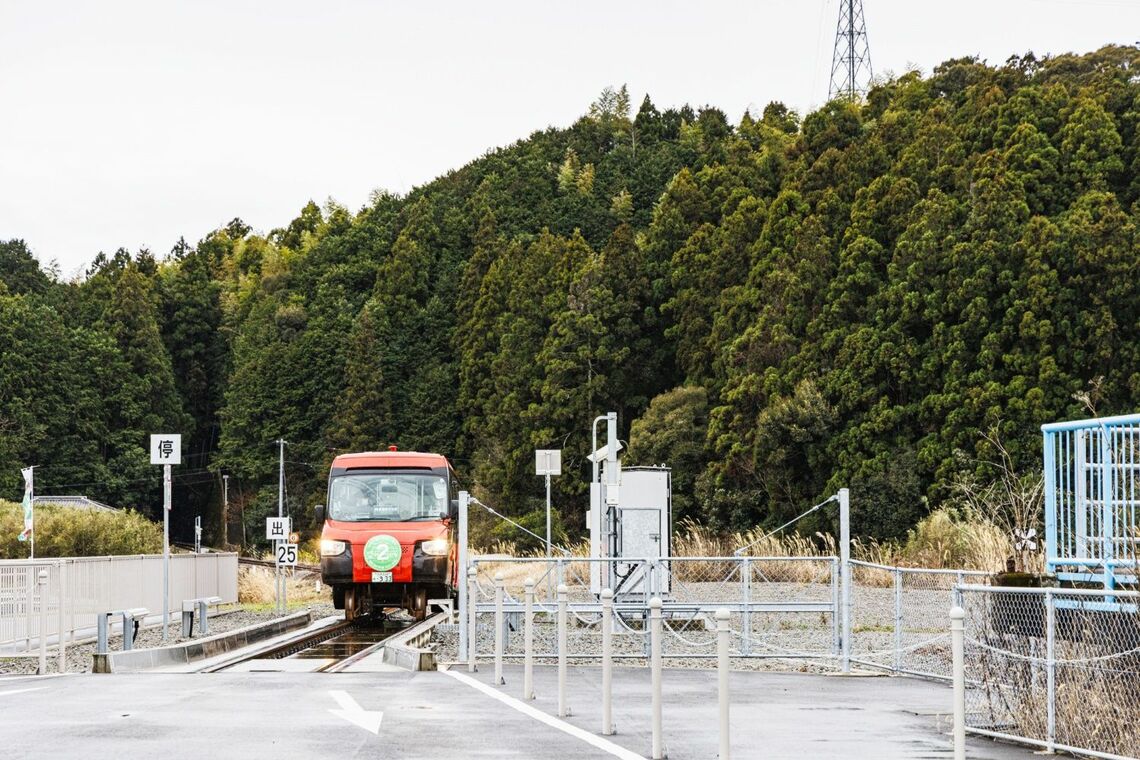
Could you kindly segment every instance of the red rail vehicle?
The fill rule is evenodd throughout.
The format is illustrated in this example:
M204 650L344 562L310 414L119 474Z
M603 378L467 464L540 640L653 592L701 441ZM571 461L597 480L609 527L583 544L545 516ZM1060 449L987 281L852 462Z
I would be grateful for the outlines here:
M454 597L458 570L455 537L458 507L458 483L448 459L438 454L398 451L392 446L389 451L355 453L336 456L331 466L326 505L316 507L317 521L323 524L321 546L321 572L323 582L332 588L335 608L345 610L346 620L387 608L402 607L418 620L425 618L428 599Z

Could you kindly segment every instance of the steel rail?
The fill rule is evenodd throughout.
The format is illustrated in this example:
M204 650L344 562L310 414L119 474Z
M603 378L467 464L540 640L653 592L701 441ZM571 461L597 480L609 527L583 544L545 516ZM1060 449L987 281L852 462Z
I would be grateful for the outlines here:
M253 659L268 659L277 658L298 652L343 634L354 627L355 621L341 621L313 630L305 630L286 640L264 645L255 645L236 652L234 656L219 663L210 664L196 672L209 673L221 671Z
M266 560L243 557L239 557L239 564L244 564L272 568L278 567L273 560ZM299 563L288 567L291 567L296 570L304 571L314 573L320 573L320 565L303 564Z
M333 673L342 671L382 649L395 637L413 638L432 630L437 625L446 621L448 614L443 611L426 619L394 632L377 642L353 654L322 667L318 671Z

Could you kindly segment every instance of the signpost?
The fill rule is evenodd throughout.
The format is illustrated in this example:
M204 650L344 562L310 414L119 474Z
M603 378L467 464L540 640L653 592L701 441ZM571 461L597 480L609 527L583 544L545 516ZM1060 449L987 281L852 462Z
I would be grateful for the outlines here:
M266 520L266 539L272 542L283 542L290 534L290 518L286 517L268 517Z
M276 441L279 447L279 479L278 518L289 520L284 515L284 491L285 487L284 474L284 447L287 442L282 438ZM287 605L286 582L286 576L282 568L283 564L279 554L275 571L277 582L277 600L279 612L283 614ZM289 533L289 522L285 523L285 534Z
M297 561L297 543L291 543L279 542L276 546L275 552L276 556L276 564L280 567L291 567L296 565Z
M297 542L292 540L294 536L291 531L291 521L289 517L280 516L266 518L266 539L273 543L275 558L275 590L276 604L278 612L284 612L285 606L285 576L281 568L295 565L297 557Z
M169 543L169 516L172 504L172 487L171 466L181 464L181 434L151 434L150 439L150 464L163 466L164 503L163 516L163 619L162 641L167 641L169 618L169 562L170 558Z
M548 595L552 595L553 572L551 567L552 551L552 537L551 476L561 476L561 450L535 450L536 475L545 476L546 500L546 544Z

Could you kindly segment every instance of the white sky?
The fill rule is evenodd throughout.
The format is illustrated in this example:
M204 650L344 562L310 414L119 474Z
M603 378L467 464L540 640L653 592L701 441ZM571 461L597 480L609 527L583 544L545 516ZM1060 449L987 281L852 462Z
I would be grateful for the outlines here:
M163 256L182 234L191 242L237 215L261 232L288 223L307 200L333 197L355 211L376 187L401 192L548 125L569 126L605 86L628 83L636 107L647 91L659 108L684 104L719 106L735 122L745 109L779 99L803 113L825 101L839 0L598 0L506 2L297 0L164 2L0 1L0 239L23 237L42 261L58 260L66 276L86 265L99 250L146 247ZM975 54L996 63L1015 53L1087 52L1109 42L1132 44L1140 38L1140 0L864 0L875 74L917 66L926 71L947 58Z

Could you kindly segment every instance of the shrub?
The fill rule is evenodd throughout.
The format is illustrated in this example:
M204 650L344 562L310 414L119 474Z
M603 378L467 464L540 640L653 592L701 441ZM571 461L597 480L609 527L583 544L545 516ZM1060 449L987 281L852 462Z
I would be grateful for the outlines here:
M1012 536L987 519L966 513L965 517L949 507L934 511L918 523L910 532L900 554L904 565L919 567L977 569L999 572L1004 568L1006 558L1013 555Z
M274 569L265 567L243 565L239 568L238 583L238 597L240 603L256 608L274 603L276 596L276 585ZM301 571L286 576L287 598L289 606L310 604L329 600L329 588L320 584L318 576Z
M36 557L94 556L159 553L162 548L162 528L134 510L111 512L79 509L49 505L38 505L35 511ZM28 543L18 541L18 535L23 529L23 511L20 504L0 500L0 559L22 559L28 556Z

